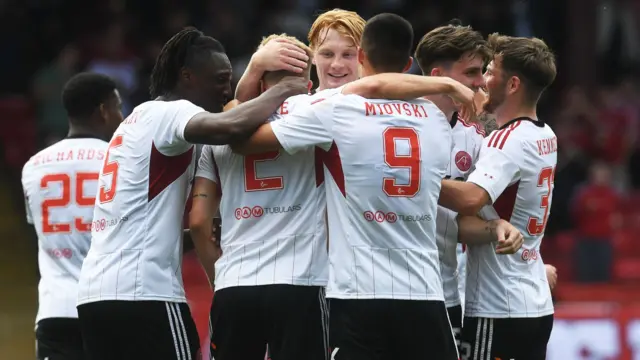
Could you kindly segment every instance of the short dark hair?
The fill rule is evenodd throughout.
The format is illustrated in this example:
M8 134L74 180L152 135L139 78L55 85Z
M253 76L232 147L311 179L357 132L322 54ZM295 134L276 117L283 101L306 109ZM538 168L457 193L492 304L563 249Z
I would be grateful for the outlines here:
M518 76L525 87L527 97L529 101L536 102L544 90L554 82L557 72L555 55L543 40L536 38L514 37L502 35L495 33L488 36L488 45L492 52L494 57L500 57L501 62L501 66L506 76Z
M219 41L211 37L205 35L200 31L192 27L188 27L179 32L166 42L156 60L151 76L150 94L153 98L164 95L174 90L179 78L179 72L183 67L192 65L199 55L208 52L224 53L225 49Z
M97 110L99 106L107 101L112 96L117 88L116 82L108 76L101 74L88 72L84 72L76 75L69 79L64 86L62 94L62 103L67 113L68 117L75 119L84 119L89 117Z
M483 63L487 63L491 57L491 53L483 36L479 32L474 30L469 26L465 26L450 24L433 29L423 36L418 45L414 55L424 75L428 75L436 64L445 64L457 61L466 53L470 52L482 58Z
M411 24L405 19L395 14L389 13L383 13L373 17L366 23L362 37L361 46L366 54L369 61L374 68L379 71L394 72L401 72L408 62L411 55L411 50L413 46L413 29Z

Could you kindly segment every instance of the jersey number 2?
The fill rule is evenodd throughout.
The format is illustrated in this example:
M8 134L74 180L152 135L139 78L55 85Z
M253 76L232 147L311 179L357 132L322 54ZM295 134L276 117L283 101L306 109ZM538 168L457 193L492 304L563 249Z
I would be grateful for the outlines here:
M99 193L99 200L101 204L106 203L112 201L116 194L117 180L119 165L117 161L110 161L110 154L112 149L121 146L123 142L123 135L119 135L114 137L109 144L108 148L103 165L102 172L102 176L112 175L111 179L111 183L108 189L104 186L100 186Z
M383 177L383 190L386 195L392 197L414 197L420 190L421 175L420 171L421 157L419 139L419 135L415 129L406 127L388 127L383 133L383 151L385 164L392 168L401 168L409 171L408 184L398 184L396 177ZM398 154L397 144L397 140L408 141L408 154Z
M44 200L41 205L42 215L42 232L45 234L60 233L67 233L71 232L71 224L67 223L61 223L51 224L49 219L50 217L50 209L56 207L67 207L72 202L71 189L71 177L67 174L60 173L58 174L50 174L45 176L41 179L40 186L43 189L48 188L50 183L59 181L62 185L62 196L59 198ZM94 206L95 197L88 197L84 196L83 186L85 181L98 179L98 173L76 173L75 178L76 183L74 196L75 202L78 206ZM78 217L74 219L74 228L78 231L83 232L87 232L91 230L91 223L83 223L83 219Z
M269 161L276 160L280 155L279 151L264 152L266 153L248 155L244 157L244 175L245 191L249 192L282 189L284 185L282 176L266 177L260 179L257 175L256 166L258 162Z
M544 211L543 217L541 220L533 217L530 217L528 221L527 228L528 233L533 236L541 235L544 231L546 227L549 214L550 199L552 191L552 186L554 182L555 169L551 167L543 168L539 174L537 184L538 187L542 187L546 184L547 191L541 198L540 206Z

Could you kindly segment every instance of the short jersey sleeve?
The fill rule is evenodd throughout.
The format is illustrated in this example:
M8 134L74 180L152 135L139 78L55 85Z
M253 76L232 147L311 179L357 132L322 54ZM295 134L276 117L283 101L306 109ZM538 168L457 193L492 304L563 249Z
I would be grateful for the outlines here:
M167 102L162 116L163 120L154 139L155 146L161 152L166 155L173 156L181 154L189 150L192 144L186 141L184 134L185 129L187 124L196 114L205 112L204 109L186 100L179 100L177 101Z
M300 150L314 146L318 146L326 150L329 149L333 141L331 134L332 115L334 106L333 97L330 99L319 99L314 101L309 104L298 104L293 111L279 119L271 123L272 129L280 144L287 153L293 154Z
M476 164L475 169L470 175L467 181L475 184L486 190L491 199L492 203L498 198L507 187L520 179L521 173L520 167L523 150L520 142L517 138L513 137L502 146L491 142L491 137L487 137L483 141L478 160Z
M22 181L21 179L23 190L24 200L25 204L26 220L28 224L33 224L33 218L31 210L29 201L28 184L29 162L23 167L22 174Z
M205 145L202 149L201 155L199 159L196 173L196 177L204 178L212 181L216 183L219 183L217 170L215 165L214 154L213 156L214 147L209 145Z

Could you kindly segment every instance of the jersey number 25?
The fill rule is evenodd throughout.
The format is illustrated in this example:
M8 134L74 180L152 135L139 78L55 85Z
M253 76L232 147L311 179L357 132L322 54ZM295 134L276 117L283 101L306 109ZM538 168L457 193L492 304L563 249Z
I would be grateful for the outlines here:
M50 212L52 208L64 208L70 205L72 201L71 186L72 176L62 173L45 175L41 180L40 185L41 189L45 189L49 187L50 183L60 182L62 186L62 196L58 198L44 200L41 205L42 219L42 231L45 234L60 233L70 233L72 224L68 223L58 223L52 224L50 221ZM83 185L85 181L98 179L98 173L82 173L80 172L75 174L75 191L73 198L78 206L94 206L95 198L92 196L88 197L84 195ZM74 229L81 232L87 232L91 230L91 222L84 223L82 218L76 217L73 222Z

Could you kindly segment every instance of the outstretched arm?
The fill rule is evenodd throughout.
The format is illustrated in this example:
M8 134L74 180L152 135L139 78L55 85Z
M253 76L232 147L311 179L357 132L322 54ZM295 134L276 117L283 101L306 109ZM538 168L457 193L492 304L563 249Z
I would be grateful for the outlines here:
M249 64L243 75L237 84L235 98L242 102L248 101L257 97L260 93L260 82L265 72L270 71L286 70L295 73L302 73L307 66L308 57L304 50L303 50L287 39L279 38L270 41L266 44L258 49L253 55Z
M474 96L474 92L470 89L457 81L447 77L424 76L407 74L393 73L383 73L362 78L346 85L343 89L342 94L355 94L367 98L410 100L430 95L443 94L449 95L464 106L475 109Z
M228 144L248 137L279 107L284 100L291 96L305 93L308 88L308 81L300 77L287 77L257 98L241 104L229 111L217 114L205 112L197 114L189 120L184 129L184 139L191 143L212 144L210 145Z

